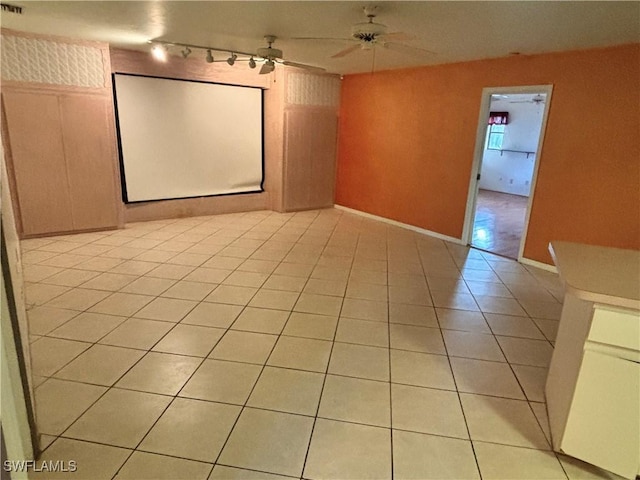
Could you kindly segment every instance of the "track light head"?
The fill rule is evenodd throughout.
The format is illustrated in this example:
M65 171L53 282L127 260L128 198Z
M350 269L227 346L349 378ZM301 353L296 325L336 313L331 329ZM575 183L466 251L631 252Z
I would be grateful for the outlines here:
M249 67L252 69L256 68L256 62L252 56L249 61Z
M267 59L261 68L259 74L267 74L273 72L275 69L275 63L272 59Z
M191 53L192 51L187 45L181 52L182 56L186 59Z
M154 59L155 59L162 62L166 62L167 60L167 54L168 54L166 45L160 44L154 44L151 49L151 53Z
M232 53L230 57L227 59L227 63L231 66L233 66L237 58L237 55L234 53Z
M212 54L212 50L211 49L207 49L206 57L205 58L207 63L212 63L214 62L214 58Z

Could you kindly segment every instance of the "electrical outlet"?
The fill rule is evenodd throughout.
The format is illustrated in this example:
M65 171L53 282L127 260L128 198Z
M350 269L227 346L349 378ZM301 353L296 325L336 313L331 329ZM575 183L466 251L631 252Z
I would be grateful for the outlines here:
M509 184L513 184L514 180L512 179L510 179Z
M526 181L525 182L525 186L529 186L530 185L530 181L528 180Z

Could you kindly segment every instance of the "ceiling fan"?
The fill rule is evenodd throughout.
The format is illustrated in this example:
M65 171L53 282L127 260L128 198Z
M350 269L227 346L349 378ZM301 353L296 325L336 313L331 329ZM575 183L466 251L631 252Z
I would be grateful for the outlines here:
M411 55L436 54L434 52L402 43L396 43L399 41L411 41L414 37L402 32L387 32L387 26L379 23L375 22L377 7L369 5L363 8L367 21L354 24L351 28L351 38L302 37L294 37L295 40L340 41L354 44L332 55L332 58L338 58L343 57L359 49L368 50L378 46L391 50Z
M537 105L540 104L544 104L546 100L545 96L544 96L540 94L537 94L528 100L517 100L509 101L509 103L532 103Z
M253 69L257 67L257 62L263 62L262 66L259 71L259 74L267 74L274 71L276 62L283 65L309 70L320 73L326 69L296 62L284 60L282 50L272 47L277 37L274 35L266 35L264 38L267 44L267 47L258 48L255 53L245 52L237 50L221 48L210 46L200 45L160 40L149 41L148 43L152 44L152 54L159 60L166 61L167 51L170 47L182 47L181 56L185 59L192 53L192 49L198 49L206 51L205 61L208 63L221 62L223 61L232 66L237 62L244 61L248 61L249 67ZM229 54L229 58L217 60L215 60L212 52L225 52Z
M274 48L272 46L277 37L273 35L266 35L264 38L268 45L268 47L258 48L256 52L256 56L260 57L264 62L258 74L267 74L271 72L275 69L275 63L279 63L288 66L319 72L325 72L324 68L317 67L292 61L283 60L283 54L282 50Z

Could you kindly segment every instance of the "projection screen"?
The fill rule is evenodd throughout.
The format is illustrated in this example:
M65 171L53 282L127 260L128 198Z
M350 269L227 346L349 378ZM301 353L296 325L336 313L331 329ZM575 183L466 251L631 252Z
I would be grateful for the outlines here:
M263 172L263 135L262 89L256 88L124 74L114 74L114 84L123 186L124 202L135 202L254 192L262 192Z

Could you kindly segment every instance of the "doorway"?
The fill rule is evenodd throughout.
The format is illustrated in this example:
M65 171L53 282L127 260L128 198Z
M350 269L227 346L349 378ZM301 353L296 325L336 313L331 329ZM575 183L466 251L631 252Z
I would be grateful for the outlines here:
M551 86L493 88L484 90L478 128L478 135L470 188L464 237L469 245L495 254L519 260L522 256L534 186L551 93Z

